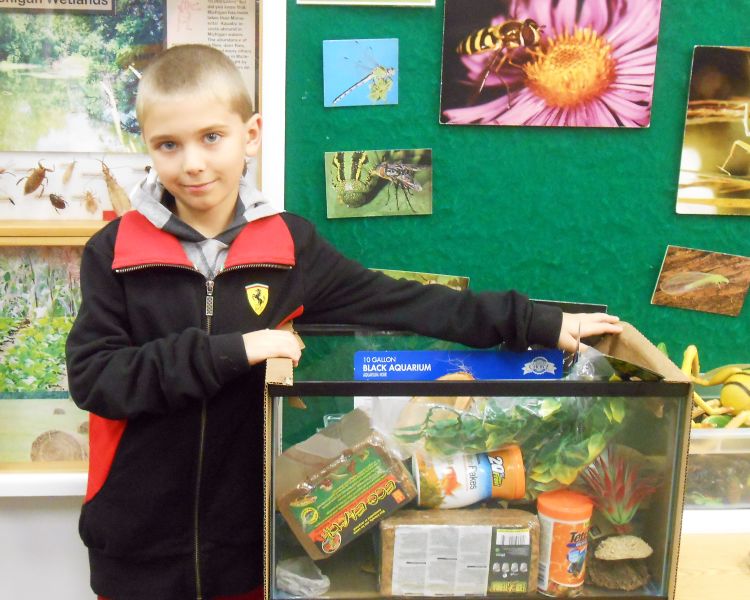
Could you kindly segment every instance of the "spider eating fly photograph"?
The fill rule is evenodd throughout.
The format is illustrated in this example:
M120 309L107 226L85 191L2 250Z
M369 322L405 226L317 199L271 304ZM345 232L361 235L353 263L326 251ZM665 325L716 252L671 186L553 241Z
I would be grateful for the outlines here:
M376 216L411 216L432 214L432 151L428 149L410 149L406 150L369 150L325 152L327 218L371 217Z
M440 120L441 124L597 127L648 127L650 123L661 0L445 0L445 11Z

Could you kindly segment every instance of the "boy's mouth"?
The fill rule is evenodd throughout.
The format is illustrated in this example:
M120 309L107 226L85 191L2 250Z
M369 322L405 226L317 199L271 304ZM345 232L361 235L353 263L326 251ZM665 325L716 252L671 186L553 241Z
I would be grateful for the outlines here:
M187 191L191 193L199 193L207 191L214 182L210 181L202 183L194 184L183 184L183 188Z

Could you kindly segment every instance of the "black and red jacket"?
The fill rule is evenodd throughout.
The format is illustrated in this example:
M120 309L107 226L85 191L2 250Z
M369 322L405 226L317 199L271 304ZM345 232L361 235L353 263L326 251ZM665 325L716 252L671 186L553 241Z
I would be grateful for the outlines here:
M557 342L562 319L560 309L534 304L516 292L459 293L446 287L392 279L344 257L318 235L310 222L286 212L248 223L231 245L223 270L210 282L189 262L178 239L131 211L99 232L87 243L81 263L82 306L66 344L70 392L77 405L90 412L90 474L80 521L80 535L89 549L92 587L96 593L117 600L180 600L244 593L262 583L263 471L263 367L249 367L241 335L248 331L277 327L287 321L359 324L413 332L484 348L504 342L520 349L534 343L552 346ZM250 304L249 290L267 285L267 301L258 315Z

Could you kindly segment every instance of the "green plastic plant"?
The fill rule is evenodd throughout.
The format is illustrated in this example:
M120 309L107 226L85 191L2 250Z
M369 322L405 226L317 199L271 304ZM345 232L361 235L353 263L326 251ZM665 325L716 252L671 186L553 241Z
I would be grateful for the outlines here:
M475 413L462 412L445 406L431 407L422 422L396 430L395 437L405 444L421 444L426 453L439 456L488 452L510 444L520 445L527 472L527 495L532 498L544 491L548 491L572 484L584 468L600 454L620 428L626 416L626 404L624 398L489 398L481 401Z

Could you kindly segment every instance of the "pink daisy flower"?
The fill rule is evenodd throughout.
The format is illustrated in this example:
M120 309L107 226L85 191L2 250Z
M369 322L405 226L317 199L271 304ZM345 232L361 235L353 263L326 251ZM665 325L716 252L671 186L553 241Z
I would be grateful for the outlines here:
M511 57L526 56L514 66L507 61L495 74L486 69L497 53L491 51L460 57L466 69L466 82L476 90L485 78L481 99L490 91L495 93L490 102L443 110L442 123L456 124L609 127L646 127L650 121L661 0L511 0L507 14L499 14L491 23L495 25L511 20L532 19L542 27L543 39L537 47L518 50Z

